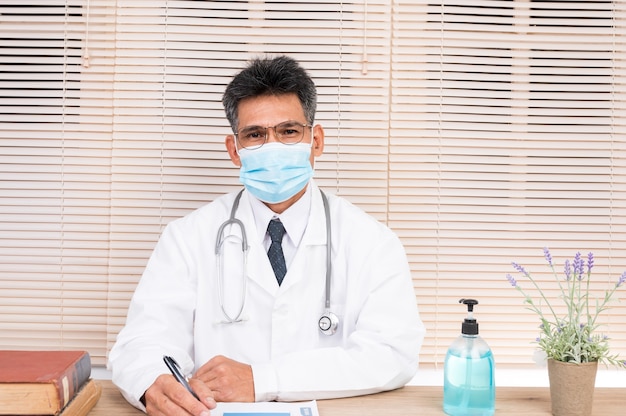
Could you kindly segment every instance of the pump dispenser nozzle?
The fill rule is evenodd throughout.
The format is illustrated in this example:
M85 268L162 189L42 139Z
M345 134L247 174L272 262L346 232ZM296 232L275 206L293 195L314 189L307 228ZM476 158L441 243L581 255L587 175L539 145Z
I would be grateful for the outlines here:
M468 312L473 312L473 307L479 303L477 300L473 299L460 299L459 302L460 303L466 304L468 307Z
M474 306L478 304L478 301L474 299L460 299L459 302L460 303L467 305L468 311L468 316L464 321L462 325L462 333L468 335L477 335L479 332L479 327L477 321L473 317L473 310Z

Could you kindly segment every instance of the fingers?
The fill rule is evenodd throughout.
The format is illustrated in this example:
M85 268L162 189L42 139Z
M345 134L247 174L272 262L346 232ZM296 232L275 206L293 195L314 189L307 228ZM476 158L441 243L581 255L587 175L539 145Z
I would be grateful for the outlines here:
M196 400L191 393L187 391L183 385L177 382L173 376L164 374L157 378L150 388L145 392L146 408L147 413L151 416L210 416L210 409L215 408L215 402L212 398L212 394L207 386L201 387L199 382L194 383L195 387L202 390L203 402Z
M255 396L252 369L250 365L238 362L222 356L216 356L203 365L194 376L195 379L202 380L213 393L215 400L221 402L255 402Z
M203 404L209 409L214 409L217 404L214 398L214 392L209 388L207 384L202 381L198 379L190 379L189 382L190 386L195 393L200 399Z
M199 368L194 377L199 378L205 381L205 382L212 378L215 378L216 374L215 373L215 369L219 367L229 360L225 356L218 355L209 360L209 361Z

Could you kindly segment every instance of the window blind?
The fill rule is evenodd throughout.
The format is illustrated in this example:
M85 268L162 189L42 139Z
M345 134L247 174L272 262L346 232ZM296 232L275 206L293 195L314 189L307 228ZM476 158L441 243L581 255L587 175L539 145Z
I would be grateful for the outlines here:
M405 245L413 273L416 296L428 331L420 357L424 366L439 365L465 314L457 299L474 296L481 302L475 312L500 366L531 365L538 322L506 280L511 260L521 263L547 286L553 279L543 264L542 247L549 246L556 261L592 250L596 256L595 276L597 290L610 286L626 268L624 246L625 190L623 60L624 9L620 2L462 1L357 0L336 2L131 0L112 4L103 0L57 0L24 7L20 2L4 2L0 8L1 58L5 68L0 78L0 213L0 348L86 347L97 364L103 364L125 317L130 297L164 225L226 192L239 188L238 173L224 150L224 137L230 133L221 104L221 94L232 76L254 55L285 53L296 58L310 71L318 86L318 121L326 130L325 154L316 162L316 180L321 187L348 198L396 231ZM626 312L623 301L612 306L605 327L614 351L626 356Z
M0 348L85 348L98 357L106 355L106 314L110 193L110 134L112 104L109 93L112 80L110 68L112 60L102 47L112 20L102 2L93 1L91 11L83 1L42 1L29 3L4 1L0 7L0 50L2 66L0 77L0 321ZM91 68L86 68L87 16L91 23L91 42L102 53Z
M394 18L393 73L390 140L389 225L402 235L411 259L417 294L425 322L430 330L423 349L424 361L442 364L447 345L458 335L465 308L458 304L459 298L476 298L481 302L475 310L483 335L490 343L498 362L512 365L532 363L533 342L539 334L539 318L522 307L523 298L505 281L506 272L514 275L525 290L531 289L529 282L517 274L510 264L511 260L525 266L546 290L553 302L559 302L554 278L543 258L542 247L549 247L558 262L557 271L563 279L563 262L580 250L585 257L590 250L597 256L593 273L597 297L615 284L626 266L624 249L624 160L623 95L619 87L624 50L616 40L623 32L622 2L475 1L426 2L416 7L407 2L398 3ZM623 353L625 345L624 302L613 304L602 329L611 337L612 348Z

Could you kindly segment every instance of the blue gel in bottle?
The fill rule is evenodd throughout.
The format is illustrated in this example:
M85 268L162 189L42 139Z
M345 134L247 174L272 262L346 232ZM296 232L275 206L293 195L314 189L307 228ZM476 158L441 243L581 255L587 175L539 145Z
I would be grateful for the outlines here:
M495 409L495 367L493 355L488 345L478 334L478 323L473 317L473 308L478 302L472 299L462 299L458 302L468 306L468 316L462 324L462 333L452 344L449 348L444 363L444 396L443 404L444 412L450 416L493 416Z

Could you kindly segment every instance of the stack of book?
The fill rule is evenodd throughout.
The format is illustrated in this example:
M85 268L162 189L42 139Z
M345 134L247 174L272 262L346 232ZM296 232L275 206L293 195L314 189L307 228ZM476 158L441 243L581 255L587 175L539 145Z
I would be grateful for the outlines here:
M91 362L89 354L85 351L30 351L0 350L0 415L36 415L81 416L86 415L94 407L101 395L101 387L91 378Z

